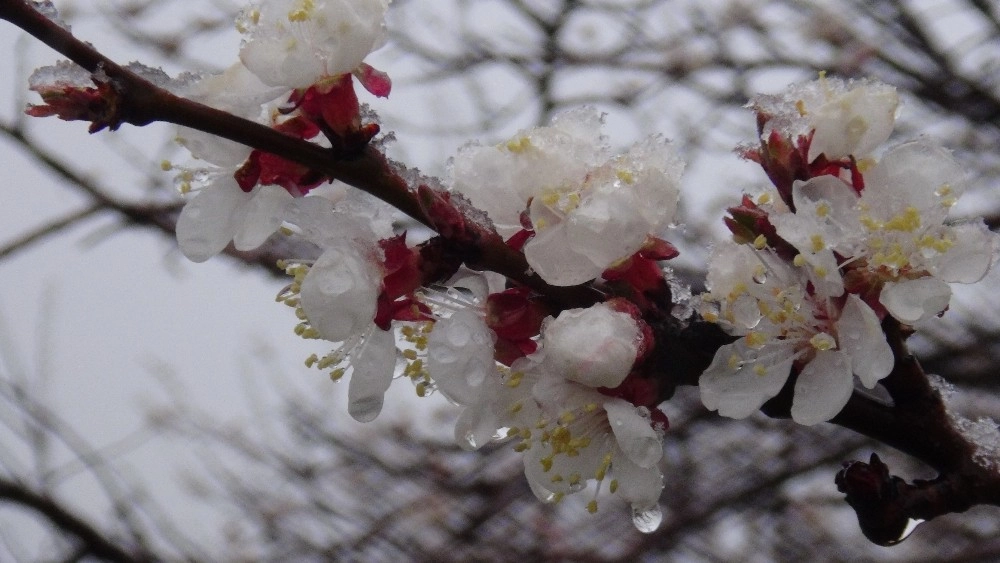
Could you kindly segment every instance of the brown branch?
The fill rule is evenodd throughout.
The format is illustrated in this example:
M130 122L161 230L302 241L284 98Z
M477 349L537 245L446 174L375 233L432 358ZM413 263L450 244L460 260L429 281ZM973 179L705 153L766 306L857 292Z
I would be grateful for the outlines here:
M157 559L143 547L125 548L106 536L82 518L72 512L50 497L31 490L27 487L16 482L0 477L0 500L19 505L33 510L45 518L56 528L77 538L81 543L80 550L84 553L109 561L126 562L152 561Z
M427 207L429 202L418 195L418 186L410 186L398 166L388 160L376 147L368 146L353 158L344 158L333 150L283 134L265 126L175 95L126 70L39 13L22 0L0 3L0 17L23 29L90 72L101 72L107 76L116 96L113 106L116 111L107 124L112 130L123 123L141 126L158 121L189 127L265 151L304 165L332 179L337 179L369 193L431 228L439 228ZM601 294L589 285L555 288L530 271L523 254L508 247L495 231L470 218L465 218L466 230L461 239L451 241L457 249L462 249L466 263L473 267L495 271L538 292L560 308L590 305L601 300Z

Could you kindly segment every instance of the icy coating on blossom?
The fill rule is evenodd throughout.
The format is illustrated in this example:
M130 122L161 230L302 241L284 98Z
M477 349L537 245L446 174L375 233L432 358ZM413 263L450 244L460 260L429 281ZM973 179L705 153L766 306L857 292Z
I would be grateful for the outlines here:
M683 167L671 144L659 137L651 137L632 146L623 154L613 155L600 132L603 118L594 108L583 108L561 114L548 126L526 130L498 146L468 145L459 151L452 164L452 189L466 195L473 204L487 212L501 236L510 236L522 228L521 215L525 210L534 234L523 249L532 269L549 283L561 286L579 284L595 278L612 265L638 251L648 237L658 235L673 221L678 199L678 186Z
M757 96L749 105L756 111L773 117L761 134L765 140L772 130L777 130L793 139L798 136L813 134L808 156L810 162L823 153L831 161L852 155L860 160L872 153L874 149L887 140L892 131L900 101L895 88L879 82L867 80L848 81L824 76L820 79L790 87L781 94Z
M384 42L384 17L389 4L388 0L263 0L252 4L242 12L236 26L246 36L239 54L243 63L266 84L294 88L307 87L323 79L353 72L361 66L364 58Z
M565 378L588 386L614 388L622 383L636 359L641 332L635 320L626 313L615 311L605 304L599 304L586 309L574 309L561 312L557 318L543 325L542 333L545 366L553 372L562 374Z

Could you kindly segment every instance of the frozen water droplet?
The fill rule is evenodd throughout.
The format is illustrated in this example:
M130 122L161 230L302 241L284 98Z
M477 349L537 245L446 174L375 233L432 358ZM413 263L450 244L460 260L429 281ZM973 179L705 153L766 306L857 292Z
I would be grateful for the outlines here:
M493 440L501 440L505 439L509 437L509 427L501 427L495 431L492 437Z
M753 281L758 284L764 284L767 280L767 276L766 272L762 271L760 272L756 272L752 277Z
M662 521L662 513L659 506L654 505L653 507L645 509L640 509L632 508L632 520L634 525L640 532L648 534L654 532L660 525Z
M465 433L464 437L463 437L465 445L471 450L475 450L479 448L479 446L475 438L474 432L470 431Z

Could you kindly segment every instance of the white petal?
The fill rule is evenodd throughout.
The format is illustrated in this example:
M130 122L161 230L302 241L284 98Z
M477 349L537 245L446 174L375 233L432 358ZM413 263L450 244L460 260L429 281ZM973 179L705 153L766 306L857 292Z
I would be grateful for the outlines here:
M238 227L233 239L235 248L239 250L251 250L260 246L280 227L284 217L283 212L286 206L293 198L285 189L275 186L262 186L255 189L252 197L241 209Z
M494 360L494 335L486 325L485 320L472 311L467 309L458 311L448 318L439 320L434 326L427 344L427 359L428 371L442 393L451 400L461 405L470 405L476 402L483 382L496 374L496 364Z
M853 88L846 92L834 94L811 116L815 131L809 153L810 161L823 152L830 159L838 159L850 155L865 156L888 138L892 131L899 100L894 88L878 83L866 83L861 85L851 84Z
M615 311L602 303L586 309L572 309L561 312L558 317L545 323L542 329L542 342L545 353L544 366L559 376L592 387L604 387L613 388L619 386L629 373L637 355L640 330L634 319L626 313Z
M812 425L829 420L841 411L853 392L853 377L849 358L846 353L838 350L818 351L815 358L806 365L800 373L796 382L791 413L793 420L804 425Z
M643 510L656 506L663 490L663 478L659 467L655 464L647 468L640 467L622 456L615 456L613 462L612 473L618 484L616 495L628 502L636 509Z
M780 341L768 343L760 350L753 350L746 345L745 338L719 348L712 363L698 380L703 404L710 410L718 410L720 415L732 418L745 418L757 410L769 399L778 394L787 380L794 357L795 342Z
M605 402L604 407L607 414L609 423L621 450L632 462L642 468L649 468L654 466L662 456L662 437L651 427L649 418L641 416L634 405L622 399L612 399Z
M585 256L603 271L617 261L632 255L640 249L650 231L650 226L638 211L638 205L632 194L618 190L607 190L603 189L589 197L566 218L565 223L567 240L573 251Z
M850 294L839 319L836 323L839 347L850 356L852 369L866 387L872 389L878 381L890 373L894 364L894 358L876 314L870 307L854 294Z
M996 236L981 222L958 225L951 227L950 232L955 238L954 246L946 251L934 264L934 274L946 282L965 283L975 283L982 279L988 271L994 256L994 243Z
M559 225L541 231L528 241L524 249L524 253L530 267L547 282L556 286L566 286L577 285L595 279L606 269L606 265L595 265L589 258L572 250L569 243L566 229Z
M190 201L184 206L176 226L176 234L179 246L186 257L195 262L202 262L222 251L228 244L232 237L236 228L236 211L252 196L243 192L231 177L226 176L220 178L214 183L205 187Z
M348 243L327 249L313 265L303 281L300 293L302 307L310 324L326 339L337 342L342 341L366 329L373 321L377 306L377 299L381 282L381 276L372 260L362 255L354 245Z
M462 448L469 451L478 449L490 442L500 426L499 422L485 401L479 404L471 405L464 409L456 421L455 432L455 441Z
M396 358L395 340L392 331L384 331L375 327L368 335L360 350L350 359L353 368L348 391L348 412L358 422L369 422L375 419L381 411L385 393L392 381Z
M950 197L958 198L964 189L964 171L947 150L926 140L919 140L902 144L892 149L884 155L877 165L865 174L865 189L861 197L869 205L876 216L888 219L911 206L919 210L924 225L940 224L947 213L947 207L941 206L941 190L946 187Z
M924 277L916 279L897 282L887 282L882 289L879 300L894 317L904 323L913 324L937 315L946 309L950 301L951 290L948 284L936 278L930 277Z

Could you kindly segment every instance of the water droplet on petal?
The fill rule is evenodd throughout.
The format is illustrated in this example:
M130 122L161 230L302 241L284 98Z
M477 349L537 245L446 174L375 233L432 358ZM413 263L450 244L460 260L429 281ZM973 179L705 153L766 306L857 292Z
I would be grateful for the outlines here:
M349 403L348 408L349 414L356 420L363 423L373 421L381 412L383 405L383 396L381 395L360 398Z
M648 534L654 532L661 524L663 516L659 506L654 505L654 507L643 509L632 508L632 520L634 525L640 532Z
M464 437L464 442L467 447L472 450L475 450L479 448L479 446L475 438L475 433L471 431L465 433Z

